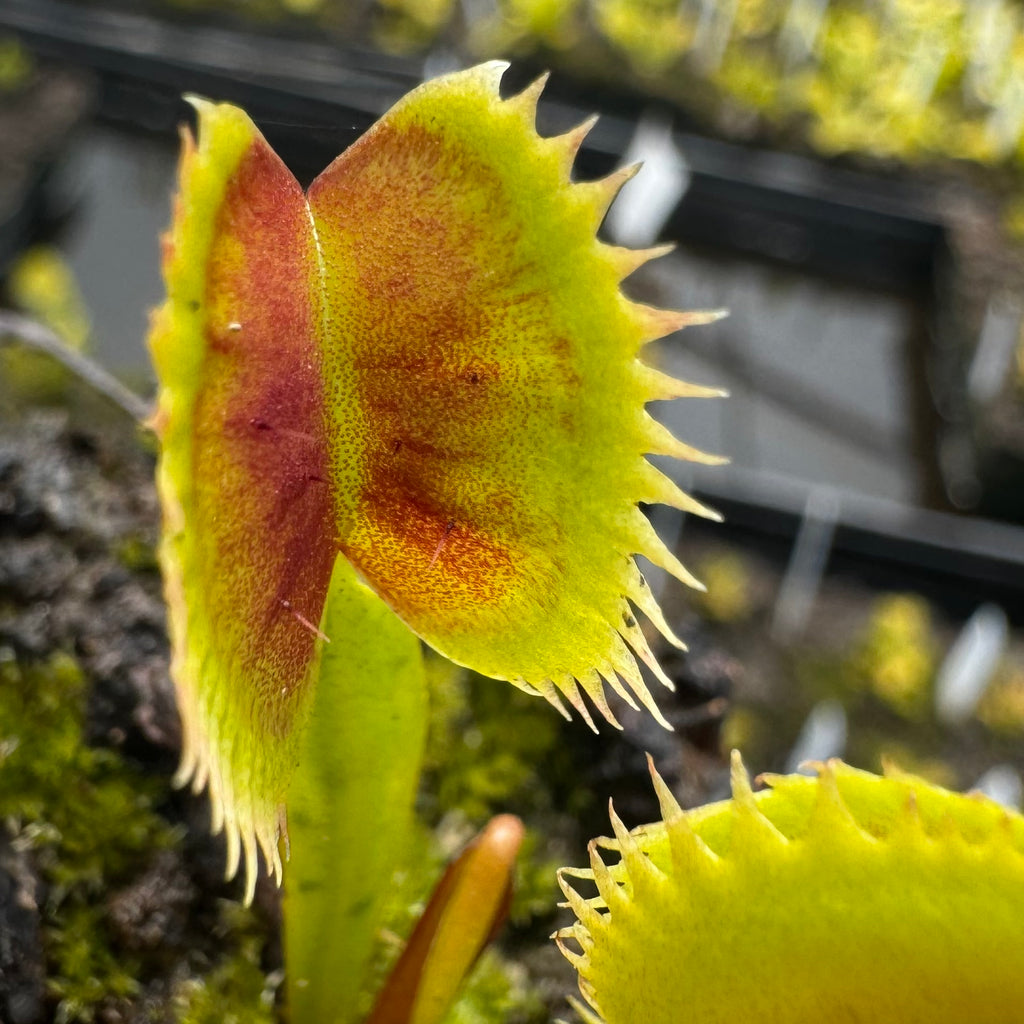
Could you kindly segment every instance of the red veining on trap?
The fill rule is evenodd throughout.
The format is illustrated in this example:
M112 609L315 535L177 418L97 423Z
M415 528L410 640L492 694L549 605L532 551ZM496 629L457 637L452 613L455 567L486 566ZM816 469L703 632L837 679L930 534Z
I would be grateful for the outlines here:
M335 553L321 380L321 359L312 325L310 290L315 267L302 191L293 177L261 138L256 138L228 183L209 258L206 294L195 299L204 324L207 344L203 387L196 403L194 432L196 506L193 522L205 563L207 593L203 594L212 622L215 643L222 639L225 659L238 650L254 689L253 698L263 724L273 733L287 733L290 715L281 697L297 693L308 673ZM227 635L232 620L242 623L243 637Z
M504 193L491 167L448 145L440 131L380 123L334 162L312 185L308 194L328 264L344 267L344 320L326 341L331 355L349 369L353 401L366 428L359 453L361 487L353 523L342 524L341 548L379 592L415 625L417 616L437 617L501 599L515 583L514 524L497 510L508 503L508 481L495 481L485 470L493 452L508 442L507 397L520 372L507 349L502 327L513 290L494 278L493 223L501 220ZM514 246L514 231L502 243ZM462 208L470 200L482 210Z

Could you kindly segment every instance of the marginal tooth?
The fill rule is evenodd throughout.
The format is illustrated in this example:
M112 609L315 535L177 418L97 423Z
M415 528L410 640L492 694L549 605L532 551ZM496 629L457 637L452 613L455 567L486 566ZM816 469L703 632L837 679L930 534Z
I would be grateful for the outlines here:
M846 777L869 778L873 777L871 773L853 767L837 757L833 757L829 759L828 764L837 779ZM920 778L914 776L910 776L910 780L916 784L920 784Z
M655 702L643 679L635 660L621 639L617 638L611 657L612 666L631 688L639 701L652 715L658 723L668 730L673 731L672 726L665 718Z
M757 775L756 780L758 784L774 790L778 789L785 790L792 776L769 772L762 772Z
M634 308L643 324L645 340L651 341L665 337L687 327L713 323L728 315L726 310L702 311L683 311L662 309L633 303Z
M505 101L508 105L518 111L532 129L535 124L537 108L540 96L549 78L549 73L545 72L529 84L519 93Z
M701 869L718 862L720 858L695 832L684 812L671 819L666 819L666 833L668 837L674 873L680 878L691 878Z
M599 674L618 696L634 710L640 710L632 693L623 684L618 674L610 664L604 666L599 670ZM619 638L616 638L616 644Z
M635 536L639 543L637 553L641 554L655 565L667 572L685 585L703 593L707 588L684 567L678 559L665 545L642 512L636 509L634 523Z
M593 720L585 702L581 694L575 678L570 674L565 674L556 684L558 688L585 721L591 730L595 733L599 731Z
M255 835L250 830L241 836L243 848L245 871L245 892L243 902L244 906L251 906L254 897L258 870L257 848Z
M656 768L652 757L648 752L647 757L648 768L659 804L662 820L668 825L673 823L685 813Z
M609 800L609 815L622 860L620 866L627 874L635 900L639 894L638 890L652 880L664 879L664 874L649 858L615 812L612 802Z
M575 891L569 879L584 879L588 881L593 881L592 874L588 869L566 867L562 867L557 870L556 875L557 882L564 895L569 899L569 890Z
M558 874L567 878L571 878L580 879L593 882L593 875L589 868L582 868L569 866L565 866L558 869Z
M839 791L835 773L829 763L817 765L819 774L815 788L815 796L807 826L806 838L822 845L831 846L838 842L845 842L843 835L848 836L851 830L856 830L865 840L876 841L858 823L847 806Z
M268 865L268 874L270 878L274 880L278 888L283 884L283 866L279 843L271 843L271 847L269 855L264 847L264 855ZM287 840L285 842L287 846Z
M590 1006L585 1006L573 996L568 996L567 1001L583 1022L583 1024L606 1024L601 1016L593 986L585 980L583 974L580 974L578 981L579 990Z
M589 930L600 927L603 915L593 907L589 901L583 897L559 875L559 883L568 904L575 914L578 920Z
M612 800L609 800L608 812L613 831L618 847L623 854L633 851L637 849L635 841L615 811Z
M176 789L190 783L192 790L196 791L197 780L201 776L200 767L194 750L190 743L183 751L180 763L172 780L172 784ZM200 788L206 783L204 778Z
M655 599L641 572L634 564L634 581L627 596L640 612L644 614L658 630L664 638L681 650L685 650L686 646L668 625L661 608Z
M579 684L594 702L605 719L616 728L621 729L622 727L609 706L605 695L601 677L594 668L579 676ZM630 699L626 693L625 697L627 703Z
M279 846L283 843L285 860L290 859L290 837L288 827L286 806L282 804L278 808L278 825L277 834L279 841L273 841L274 862L278 870L279 885L283 878Z
M578 152L584 141L599 119L596 114L587 118L578 125L566 132L549 140L562 150L566 175L570 172Z
M720 523L723 519L721 514L700 502L681 489L659 469L644 461L638 471L638 486L637 499L647 504L662 504Z
M596 181L577 183L572 186L575 193L593 212L592 230L596 232L612 202L626 182L633 178L640 169L640 164L633 164L614 171L609 175Z
M899 781L900 780L913 780L915 777L901 767L887 754L883 754L881 758L882 766L882 773L884 777Z
M571 925L558 929L555 935L561 936L563 940L570 940L578 944L580 951L585 956L593 949L594 941L591 931L578 920ZM604 914L598 916L594 926L596 930L600 930L605 925ZM568 907L568 903L561 903L560 907Z
M513 685L531 696L540 696L541 694L539 690L533 685L529 683L524 679L520 677L509 680Z
M636 366L639 382L649 397L647 401L658 401L689 397L700 398L720 398L728 396L728 392L723 389L694 384L673 377L638 360Z
M205 114L212 110L217 104L196 94L190 93L184 93L182 99L186 102L200 115Z
M240 836L237 823L233 820L226 820L225 825L226 853L226 861L224 878L226 882L234 878L240 865L241 853L241 847Z
M563 704L558 690L550 680L546 679L532 684L538 694L544 697L567 721L571 721L572 717L570 713Z
M646 450L649 454L670 456L675 458L697 463L714 466L727 464L730 460L726 457L702 451L677 439L668 428L645 412L644 416L645 438L649 446Z
M494 90L496 94L503 76L510 66L510 62L499 60L492 60L479 65L473 70L483 78Z
M211 832L215 835L219 834L225 827L225 802L223 790L219 780L219 775L209 777L209 784L211 815ZM193 788L199 781L198 776L193 782ZM202 790L194 790L199 793Z
M754 803L752 789L746 767L743 763L741 753L734 748L730 754L730 778L732 797L733 801L741 804L750 805Z
M599 855L595 841L591 840L588 846L588 855L596 886L609 909L613 913L626 902L627 897L607 866Z
M732 798L731 804L732 832L730 855L733 859L756 859L763 856L766 842L777 845L789 843L786 838L759 809L752 790L747 772L739 752L734 750L731 755L731 772Z
M567 928L555 933L551 936L560 952L571 965L581 974L587 968L589 961L585 954L575 952L566 945L567 940L579 941L571 928Z
M667 689L674 692L676 686L664 671L652 652L642 631L632 618L633 626L624 625L620 633L641 660Z
M265 830L261 830L257 835L258 848L262 852L266 865L268 877L280 887L282 880L282 865L278 845L273 840L273 836Z
M233 779L222 771L222 764L231 763L232 750L228 750L228 758L211 760L209 764L209 785L211 796L212 820L212 830L216 835L223 830L227 833L229 865L236 865L231 867L226 877L230 879L237 869L238 852L237 847L237 821L233 816L229 816L238 805L235 796ZM231 852L233 839L235 843L234 857ZM217 741L217 737L210 737L211 745Z
M644 249L634 249L618 246L602 245L602 251L615 267L621 281L652 260L665 256L675 249L674 243L667 243Z

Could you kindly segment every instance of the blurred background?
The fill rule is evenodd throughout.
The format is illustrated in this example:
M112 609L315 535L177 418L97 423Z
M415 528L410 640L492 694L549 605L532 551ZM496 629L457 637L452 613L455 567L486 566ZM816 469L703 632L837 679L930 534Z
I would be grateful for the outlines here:
M147 395L153 386L144 341L147 311L161 299L156 238L167 223L185 91L244 105L301 180L308 181L406 91L427 77L493 57L509 58L508 92L550 70L538 127L550 135L600 113L576 163L579 178L598 177L624 161L644 161L601 230L607 240L636 247L669 240L676 249L626 282L630 295L655 305L730 310L728 318L660 342L650 357L677 376L730 390L728 400L682 400L654 410L686 441L732 458L724 469L673 465L668 471L726 517L722 526L652 508L655 523L709 588L706 595L684 595L650 574L692 652L673 663L679 692L662 701L678 732L666 735L630 719L619 748L589 747L587 785L603 795L616 787L618 807L631 825L651 815L642 752L651 748L685 802L725 795L724 749L739 745L753 770L795 769L803 760L839 755L868 770L892 762L955 788L979 787L1008 805L1020 806L1024 750L1024 7L1015 0L250 0L0 0L0 275L4 304L38 318ZM448 737L477 751L481 733ZM4 351L9 380L22 366Z

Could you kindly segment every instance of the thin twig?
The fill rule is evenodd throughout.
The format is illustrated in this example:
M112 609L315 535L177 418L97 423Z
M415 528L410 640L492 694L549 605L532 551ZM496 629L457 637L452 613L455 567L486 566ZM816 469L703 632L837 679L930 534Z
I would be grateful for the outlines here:
M0 310L0 340L21 342L55 359L94 389L107 397L140 423L146 426L153 411L150 404L124 385L95 361L69 347L61 338L48 328L38 322L10 311Z

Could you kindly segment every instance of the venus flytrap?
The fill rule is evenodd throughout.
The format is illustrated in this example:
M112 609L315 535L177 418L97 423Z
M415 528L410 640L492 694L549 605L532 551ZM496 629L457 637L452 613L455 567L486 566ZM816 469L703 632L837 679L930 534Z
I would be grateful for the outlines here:
M588 1024L732 1024L810 1024L822 1021L897 1022L901 1024L1008 1024L1020 1020L1024 997L1024 818L978 795L960 796L899 772L880 777L834 762L818 766L818 777L765 775L768 789L752 793L744 766L734 753L731 800L683 812L651 765L664 821L628 832L612 811L613 838L591 842L589 869L563 869L561 883L578 922L556 935L564 954L577 967L586 1004L577 1007ZM597 885L597 898L576 891L581 879Z
M638 664L669 686L636 620L637 609L677 644L633 559L638 553L692 586L696 582L655 534L637 503L659 502L710 515L646 460L648 453L717 463L676 439L644 411L647 401L719 394L666 376L639 360L645 343L716 315L661 311L629 301L618 288L626 276L663 250L631 251L599 243L594 233L630 169L596 182L572 183L570 166L591 122L555 139L537 136L533 123L542 81L504 101L497 92L504 65L492 63L427 83L401 101L304 191L239 109L196 99L198 139L185 132L175 219L163 246L167 300L154 317L150 342L161 386L154 426L163 444L157 479L165 516L161 549L185 750L179 779L210 790L215 829L227 834L229 876L243 863L251 899L259 850L277 879L283 868L280 844L291 841L294 862L285 901L289 997L293 1024L353 1021L385 887L407 836L423 744L426 700L417 636L458 663L545 697L565 714L564 699L591 722L583 694L614 724L604 686L663 721ZM417 1024L438 1020L442 1000L424 997L407 1018ZM466 949L448 959L463 971Z

